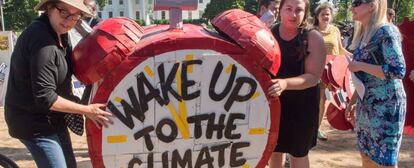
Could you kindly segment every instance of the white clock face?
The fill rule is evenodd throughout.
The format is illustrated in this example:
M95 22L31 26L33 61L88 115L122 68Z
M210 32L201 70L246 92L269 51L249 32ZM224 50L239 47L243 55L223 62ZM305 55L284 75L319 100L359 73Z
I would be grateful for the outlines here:
M180 50L161 54L143 61L124 77L122 81L115 87L109 96L107 110L115 114L114 125L102 129L102 153L105 167L161 167L166 164L172 167L195 167L202 166L225 167L255 167L261 159L268 141L268 135L270 127L270 114L269 103L261 86L252 74L230 56L221 54L211 50Z

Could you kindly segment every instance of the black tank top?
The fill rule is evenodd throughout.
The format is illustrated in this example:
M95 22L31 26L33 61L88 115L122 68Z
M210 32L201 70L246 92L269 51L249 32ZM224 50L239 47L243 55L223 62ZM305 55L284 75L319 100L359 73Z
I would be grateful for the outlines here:
M273 27L272 32L278 43L280 47L281 53L281 57L282 62L279 70L277 76L277 78L287 78L291 77L298 76L304 73L304 59L299 58L301 47L300 48L301 43L299 40L299 34L292 39L288 41L284 40L280 37L279 30L279 25L277 25Z

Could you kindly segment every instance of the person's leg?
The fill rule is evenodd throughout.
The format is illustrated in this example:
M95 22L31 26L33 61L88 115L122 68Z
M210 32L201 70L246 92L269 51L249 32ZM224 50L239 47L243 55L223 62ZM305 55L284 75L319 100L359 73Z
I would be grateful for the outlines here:
M362 168L378 168L378 167L369 157L362 153L360 153L361 157L362 164Z
M320 96L319 113L319 121L318 126L320 126L325 112L326 95L325 94L326 87L325 84L321 83L319 84L320 86Z
M70 168L76 168L77 166L77 165L74 153L72 146L70 135L67 129L64 129L66 130L62 132L58 134L58 135L63 152L66 162L67 167Z
M273 152L269 161L269 168L283 168L285 158L284 160L284 156L285 157L284 153L277 152Z
M319 128L323 119L324 114L326 109L325 110L326 97L325 92L326 88L327 88L325 84L321 82L319 85L320 85L320 95L319 112L318 135L318 139L323 140L327 140L327 138L326 134L322 131L321 132L320 128Z
M295 157L291 155L289 155L290 160L290 164L291 168L309 168L310 166L308 155L307 155L303 157Z
M65 168L66 166L65 158L61 147L59 143L58 135L54 134L53 135L40 137L31 139L20 139L20 140L26 147L30 152L38 168Z
M395 168L399 167L397 165L393 166L383 166L379 165L375 162L369 158L369 157L362 153L360 153L362 162L362 167L365 168Z
M284 167L290 167L290 163L289 156L288 154L285 154L285 160Z
M398 168L398 165L393 165L395 166L377 166L380 168Z

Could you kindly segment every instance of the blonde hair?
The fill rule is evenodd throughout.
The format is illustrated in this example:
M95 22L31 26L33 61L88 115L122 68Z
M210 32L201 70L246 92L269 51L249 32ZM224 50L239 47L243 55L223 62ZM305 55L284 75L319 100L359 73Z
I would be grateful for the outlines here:
M360 45L365 46L371 39L374 34L383 24L387 23L387 0L375 0L372 2L374 6L374 10L372 13L367 26L363 27L361 23L359 21L355 21L354 32L354 36L351 44L350 47L351 51L357 49Z

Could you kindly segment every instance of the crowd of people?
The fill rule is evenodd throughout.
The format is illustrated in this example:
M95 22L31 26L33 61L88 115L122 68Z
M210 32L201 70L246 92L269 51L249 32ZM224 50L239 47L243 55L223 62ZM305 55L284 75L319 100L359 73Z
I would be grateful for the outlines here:
M319 81L324 68L326 55L344 55L352 59L348 67L363 83L366 89L364 95L354 94L346 110L348 117L356 116L355 131L363 167L397 167L406 110L406 99L402 81L405 74L405 64L401 46L401 36L397 27L393 25L396 12L387 8L387 0L353 0L351 9L355 27L347 26L347 31L342 32L333 24L334 8L330 3L322 3L314 11L310 11L310 0L259 0L259 7L257 15L270 30L280 46L282 61L279 71L268 90L270 96L279 97L281 104L281 114L278 141L269 162L269 168L283 167L286 155L290 157L290 167L303 168L310 167L308 153L317 143L317 139L329 140L325 133L319 129L325 110L325 90L330 88ZM38 167L77 167L65 118L70 115L84 115L99 127L108 127L111 123L111 113L102 110L103 104L85 104L72 94L71 85L72 68L70 58L73 46L67 33L82 21L93 27L100 21L96 16L96 5L94 0L41 0L35 9L44 12L27 27L18 39L11 60L10 74L5 105L5 115L10 135L20 140L31 153ZM310 12L314 13L313 23L308 23ZM409 78L414 81L414 72L410 71Z
M265 2L270 1L280 5L278 14L273 14L276 18L276 24L268 24L273 34L280 45L282 57L282 63L276 79L272 80L273 84L269 89L269 94L281 98L281 118L278 143L269 163L270 167L282 167L285 153L289 155L291 167L309 167L308 151L316 144L316 137L321 140L327 140L327 136L318 129L325 111L325 90L330 88L319 81L323 67L326 55L344 55L352 59L348 67L363 83L366 89L365 94L359 96L356 92L347 106L346 114L348 118L356 116L356 125L357 145L361 155L362 167L397 167L399 150L401 143L406 110L406 98L401 79L405 76L405 63L401 47L401 36L397 27L393 25L395 21L395 12L391 9L387 9L387 0L353 0L351 9L355 27L348 27L343 33L346 37L341 37L341 33L337 27L333 25L334 7L329 3L321 3L314 12L313 25L306 26L309 9L309 0L260 0ZM411 71L410 78L413 76Z

